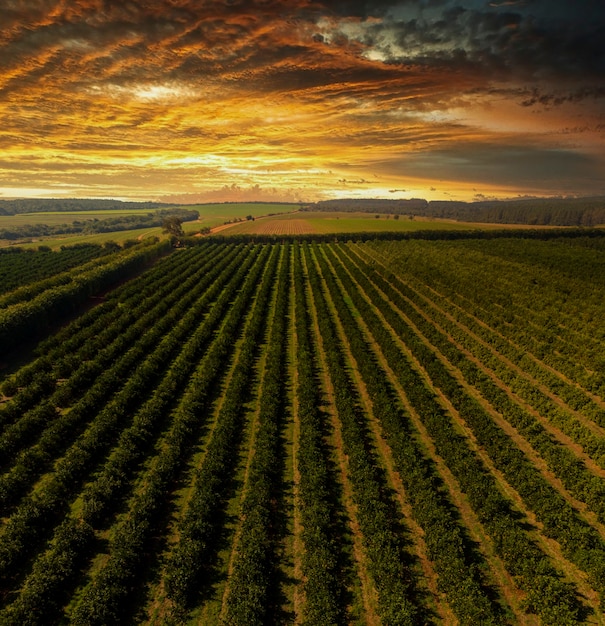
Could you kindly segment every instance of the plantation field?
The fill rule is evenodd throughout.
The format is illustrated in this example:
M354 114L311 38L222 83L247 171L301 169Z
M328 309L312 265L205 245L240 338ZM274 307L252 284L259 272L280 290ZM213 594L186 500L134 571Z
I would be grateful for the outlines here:
M169 251L164 242L125 249L0 254L0 272L11 263L12 286L0 295L0 342L24 332L34 319L43 338L34 357L13 372L7 361L0 396L0 624L318 624L492 624L604 624L605 587L605 236L529 239L512 236L493 239L431 240L261 244L200 241L197 246ZM75 299L102 293L97 305L78 312ZM25 271L40 254L37 273ZM57 331L52 324L76 316Z
M397 220L392 214L370 214L366 213L297 211L288 214L262 217L253 221L232 224L216 228L215 231L223 235L255 234L268 235L294 235L374 232L415 232L423 230L439 231L444 230L477 230L502 229L503 225L481 223L457 222L452 220L420 218L411 219L403 214ZM506 225L506 228L519 228L519 225Z

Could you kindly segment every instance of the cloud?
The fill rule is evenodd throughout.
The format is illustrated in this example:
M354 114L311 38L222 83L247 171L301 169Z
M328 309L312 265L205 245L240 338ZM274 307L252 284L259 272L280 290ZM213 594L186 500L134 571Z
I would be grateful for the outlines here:
M578 178L583 174L571 155L600 149L598 102L604 96L605 40L601 3L586 0L586 11L572 11L566 3L535 0L526 3L473 0L326 1L320 0L159 0L155 2L127 0L5 0L0 28L0 147L4 159L0 174L22 184L36 176L47 184L62 174L73 184L111 186L111 176L123 191L143 186L157 193L176 193L179 188L210 190L237 182L244 190L274 188L279 177L285 189L309 188L346 178L348 188L363 187L374 171L363 168L376 159L397 177L396 157L425 176L429 167L462 177L501 180L510 175L526 184L529 170L552 182L547 165L539 172L519 155L528 168L515 168L512 147L534 139L542 131L552 142L535 145L532 157L560 169L564 162ZM483 150L458 149L459 162L452 161L451 141L468 146L483 142ZM488 120L490 109L508 112L501 125L495 114ZM393 190L409 184L394 179L384 183ZM498 157L491 155L504 143L509 147ZM35 169L25 155L39 156ZM529 136L519 121L534 127ZM420 160L414 165L410 153L417 152ZM572 147L582 134L582 147ZM333 176L316 173L334 169Z
M591 24L542 19L517 11L488 11L456 6L451 6L428 18L421 15L407 20L390 19L366 28L364 41L370 50L366 54L390 63L418 64L428 67L448 67L491 77L491 80L516 81L550 81L589 82L602 79L605 74L605 26L603 21Z
M249 187L242 187L236 184L226 185L218 189L214 189L201 193L173 194L159 198L159 201L178 204L192 204L232 202L272 202L295 203L305 201L299 190L294 190L271 188L265 189L257 185Z
M551 149L525 145L459 142L453 145L406 154L374 164L385 174L431 179L438 169L440 179L446 181L463 180L485 185L502 186L514 181L527 188L563 192L586 193L586 189L599 189L601 193L605 193L605 159L566 149Z
M500 2L490 2L488 6L496 8L512 6L525 6L528 2L526 0L504 0Z
M423 75L428 91L451 88L446 74L456 72L464 90L497 80L518 81L568 79L589 81L602 74L605 62L603 25L549 23L519 12L496 10L484 11L444 2L428 2L425 6L433 9L406 20L397 18L395 11L421 5L407 2L341 2L331 5L302 0L296 2L251 0L226 3L195 2L121 3L97 0L77 0L70 3L35 3L28 17L11 2L8 21L14 26L3 29L5 52L0 60L0 94L9 95L28 90L43 92L42 86L54 90L56 95L89 92L95 86L114 94L159 89L158 85L187 83L201 95L219 87L280 92L305 90L347 84L371 96L372 84L384 84L387 75L405 87L411 74Z
M586 86L570 92L556 92L546 93L542 92L537 88L533 88L530 93L520 104L525 107L531 107L537 104L545 106L558 106L567 103L579 102L588 99L597 99L605 97L605 86Z

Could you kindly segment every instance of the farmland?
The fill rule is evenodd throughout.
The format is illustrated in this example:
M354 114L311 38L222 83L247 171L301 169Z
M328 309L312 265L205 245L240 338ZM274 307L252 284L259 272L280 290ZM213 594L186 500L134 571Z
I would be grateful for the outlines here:
M0 387L0 624L455 624L603 624L605 612L605 236L523 238L512 235L495 238L376 240L321 243L290 238L275 244L206 239L184 249L169 249L166 242L139 244L123 250L97 248L0 254L0 271L13 280L0 294L0 341L13 342ZM34 326L41 340L32 357L17 354L19 342ZM290 235L300 235L298 217L292 215Z
M403 216L386 214L379 214L335 212L302 211L304 212L292 212L271 216L264 216L254 221L248 221L241 223L233 223L220 229L221 234L233 235L248 234L275 235L288 235L373 232L413 232L421 230L457 230L502 228L502 225L468 223L459 223L452 220L417 218L410 219L407 215ZM510 229L516 226L507 225Z
M99 208L94 205L94 201L84 201L82 210L73 210L68 206L56 211L48 210L49 206L38 207L34 204L29 212L19 212L15 214L3 214L0 205L0 248L12 245L28 248L35 248L40 244L52 246L53 250L65 245L94 244L101 244L109 240L122 244L127 241L164 236L161 225L134 227L127 224L128 220L149 218L158 207L137 208L145 203L129 203L126 208L120 208L122 203L117 203L115 208ZM191 234L206 228L213 228L245 222L247 217L269 216L293 212L300 207L296 204L268 203L248 202L250 203L227 203L175 206L161 205L164 211L199 212L199 219L183 222L184 233ZM95 228L106 224L102 232L94 233L44 234L46 230L64 226L63 232L68 233L70 225L81 227L88 224ZM3 239L3 233L20 230L22 234ZM107 221L117 222L121 217L126 224L111 227ZM32 235L28 230L28 226L38 230Z

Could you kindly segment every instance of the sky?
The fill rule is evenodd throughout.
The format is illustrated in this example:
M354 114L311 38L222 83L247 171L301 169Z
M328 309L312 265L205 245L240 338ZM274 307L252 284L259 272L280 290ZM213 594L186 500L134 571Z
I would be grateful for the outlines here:
M248 200L304 202L343 197L420 198L465 200L527 196L584 196L605 194L605 0L377 0L373 1L253 0L2 0L0 7L0 198L27 197L117 198L191 203Z

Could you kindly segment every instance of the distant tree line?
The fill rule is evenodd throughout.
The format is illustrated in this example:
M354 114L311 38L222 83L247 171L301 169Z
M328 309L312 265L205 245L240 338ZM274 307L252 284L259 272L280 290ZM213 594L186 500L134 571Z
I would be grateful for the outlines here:
M160 209L147 214L113 217L102 219L96 219L77 220L70 224L51 225L45 224L35 224L16 226L0 229L0 239L12 240L35 237L45 237L64 234L94 234L137 229L149 227L162 226L166 219L171 218L177 219L181 222L197 220L200 215L197 211L182 209Z
M592 227L605 224L605 197L588 197L584 198L541 198L495 201L464 202L456 201L427 201L423 199L396 200L380 199L347 199L322 201L308 207L310 211L327 211L364 212L452 219L467 222L563 226L575 226Z
M125 210L136 209L147 209L151 210L173 206L164 203L154 202L137 202L108 199L40 199L30 198L28 199L0 200L0 215L13 215L25 213L40 212L73 211Z
M414 213L419 214L427 209L429 203L423 199L394 200L388 199L337 199L322 201L308 205L300 210L306 211L351 212L360 212L390 214L407 214Z

